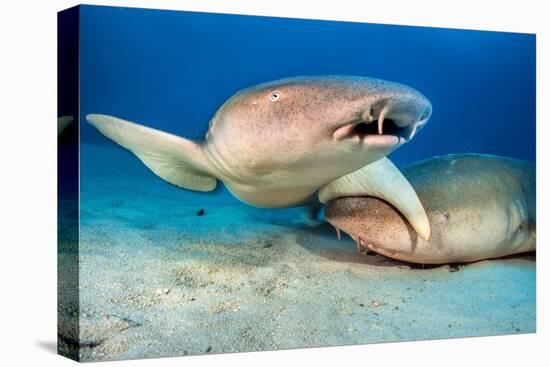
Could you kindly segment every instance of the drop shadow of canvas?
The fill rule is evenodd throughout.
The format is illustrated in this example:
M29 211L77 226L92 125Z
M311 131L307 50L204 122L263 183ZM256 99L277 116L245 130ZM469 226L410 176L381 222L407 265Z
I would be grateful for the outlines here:
M36 345L40 347L44 350L50 353L57 354L57 342L54 340L45 341L43 340L39 340L41 341L36 341Z

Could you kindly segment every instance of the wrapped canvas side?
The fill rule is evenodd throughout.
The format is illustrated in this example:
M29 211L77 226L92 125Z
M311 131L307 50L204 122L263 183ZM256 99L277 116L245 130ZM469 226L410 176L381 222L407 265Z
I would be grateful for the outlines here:
M58 13L58 113L57 120L58 142L58 275L58 335L57 348L59 354L75 360L79 360L80 339L79 330L79 267L78 263L79 239L79 128L78 123L79 101L79 76L78 72L79 48L79 7L74 7Z

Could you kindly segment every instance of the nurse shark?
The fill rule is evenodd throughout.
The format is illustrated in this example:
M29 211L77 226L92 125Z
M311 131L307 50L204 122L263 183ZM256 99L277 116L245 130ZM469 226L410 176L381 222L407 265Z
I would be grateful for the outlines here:
M315 198L318 192L323 193L322 202L349 195L373 196L386 200L399 209L422 238L430 238L430 227L426 213L412 186L386 156L403 144L411 140L430 118L432 111L431 102L418 91L403 84L360 76L329 75L286 78L257 85L241 90L228 99L213 115L204 141L194 141L115 117L101 114L88 114L86 119L104 135L132 152L150 169L165 181L185 189L200 191L214 191L218 180L222 181L231 193L240 200L256 207L277 208L303 205Z
M325 211L326 219L339 230L346 232L356 241L358 250L364 248L398 260L427 264L438 264L476 261L536 250L536 182L535 165L530 162L504 157L479 154L453 154L433 158L407 166L403 172L415 189L424 204L431 224L432 234L430 240L420 239L396 208L382 200L370 197L351 197L339 198L330 202Z

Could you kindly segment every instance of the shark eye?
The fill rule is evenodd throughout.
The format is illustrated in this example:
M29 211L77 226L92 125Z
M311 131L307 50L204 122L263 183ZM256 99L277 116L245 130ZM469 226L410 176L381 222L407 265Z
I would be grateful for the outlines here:
M276 101L280 98L280 95L278 91L273 91L270 96L271 101L275 102Z

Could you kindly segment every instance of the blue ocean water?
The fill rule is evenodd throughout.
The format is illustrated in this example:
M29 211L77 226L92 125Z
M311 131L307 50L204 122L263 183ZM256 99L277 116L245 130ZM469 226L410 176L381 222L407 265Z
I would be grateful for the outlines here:
M535 35L524 34L306 20L108 7L82 6L80 16L80 90L81 122L88 113L110 114L193 139L203 139L210 118L221 104L238 90L258 83L297 75L342 74L370 76L407 84L419 90L432 101L433 115L428 125L408 144L390 155L398 166L436 155L461 152L488 153L535 161ZM81 142L114 145L85 122L81 126ZM86 165L105 165L107 161L84 156ZM107 164L124 166L128 163L111 160Z

